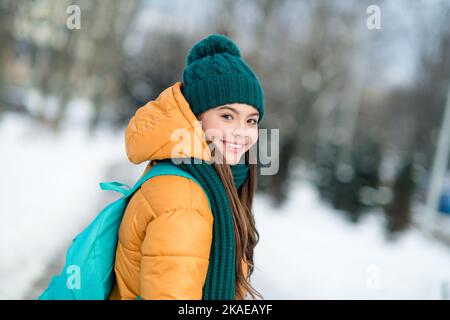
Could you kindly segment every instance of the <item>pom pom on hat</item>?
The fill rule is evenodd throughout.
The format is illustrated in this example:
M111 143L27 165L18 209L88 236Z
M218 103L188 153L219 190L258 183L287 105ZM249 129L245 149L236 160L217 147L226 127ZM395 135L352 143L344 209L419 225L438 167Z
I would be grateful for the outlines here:
M207 56L213 56L214 54L218 54L227 53L231 55L235 56L239 58L241 57L239 48L236 45L232 40L224 36L214 34L202 40L193 46L190 51L185 64L189 65L198 60Z
M262 121L264 113L264 96L262 88L258 79L254 73L241 56L240 51L236 44L229 38L223 35L217 34L213 34L196 43L190 50L186 60L186 65L183 71L183 81L182 92L191 109L196 116L201 113L215 107L226 104L239 103L251 105L259 111L259 118L258 123Z

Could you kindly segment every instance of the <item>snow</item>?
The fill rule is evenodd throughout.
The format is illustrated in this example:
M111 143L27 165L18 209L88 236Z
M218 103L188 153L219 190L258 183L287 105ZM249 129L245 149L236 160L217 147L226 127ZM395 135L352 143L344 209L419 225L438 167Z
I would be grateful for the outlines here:
M27 118L13 114L5 114L0 123L0 143L3 151L0 160L0 175L2 179L0 186L0 213L2 221L0 225L0 299L21 299L26 295L33 283L41 276L47 265L57 253L63 252L74 237L100 209L99 203L101 192L98 183L102 181L109 181L111 177L105 176L107 166L121 158L125 158L122 132L112 133L105 131L91 138L84 132L83 127L67 124L67 128L58 137L49 130Z
M271 207L269 199L259 196L255 206L256 222L260 235L260 241L255 250L255 270L252 283L256 289L262 293L265 299L439 299L448 296L448 292L441 292L450 284L450 249L439 242L428 240L416 228L406 232L395 242L385 241L382 214L374 212L366 217L360 224L355 225L343 219L344 215L329 207L320 200L317 191L307 182L297 182L292 187L293 191L285 205L276 211Z
M324 204L311 184L303 180L293 184L287 202L281 208L275 209L266 196L258 194L255 199L256 222L261 238L255 252L256 268L252 278L253 285L267 299L441 299L444 295L443 290L450 285L450 250L439 242L428 240L417 230L408 231L395 243L386 242L382 229L383 219L375 212L356 225L347 222L342 214ZM119 181L132 184L146 166L136 166L127 162L124 146L124 131L103 129L93 137L88 136L84 127L76 123L66 123L60 135L54 135L48 129L23 116L7 113L0 121L0 144L3 150L0 160L1 193L0 212L2 220L0 227L0 299L24 299L28 296L36 281L42 277L51 261L64 253L71 240L112 198L107 199L97 184L101 181ZM119 168L126 168L126 174Z

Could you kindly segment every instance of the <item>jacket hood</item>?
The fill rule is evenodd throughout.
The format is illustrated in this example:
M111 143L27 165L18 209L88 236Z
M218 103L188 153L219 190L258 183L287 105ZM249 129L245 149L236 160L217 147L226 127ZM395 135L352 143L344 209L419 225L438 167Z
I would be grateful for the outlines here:
M208 161L211 159L211 153L205 138L205 133L181 91L182 82L177 82L163 91L156 99L147 103L142 107L139 108L129 122L125 134L125 139L126 153L129 160L135 164L139 164L145 161L150 161L149 166L155 160L175 158L196 158Z

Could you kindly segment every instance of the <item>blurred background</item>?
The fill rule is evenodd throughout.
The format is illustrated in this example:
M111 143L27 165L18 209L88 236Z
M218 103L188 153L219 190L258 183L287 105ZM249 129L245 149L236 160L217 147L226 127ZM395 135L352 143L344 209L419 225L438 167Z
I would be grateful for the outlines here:
M254 211L260 238L255 254L256 269L252 279L253 286L267 299L450 299L450 175L448 169L450 126L449 86L450 82L450 0L342 1L320 0L222 0L218 1L144 0L39 0L0 0L0 218L0 299L35 299L47 285L52 274L59 273L71 240L117 195L99 189L100 181L120 181L133 185L147 164L135 166L126 159L123 131L136 109L180 79L186 55L193 44L212 33L226 34L237 42L245 59L260 78L265 91L266 113L262 128L279 129L279 153L272 154L280 164L276 175L260 176ZM79 29L69 26L79 7Z

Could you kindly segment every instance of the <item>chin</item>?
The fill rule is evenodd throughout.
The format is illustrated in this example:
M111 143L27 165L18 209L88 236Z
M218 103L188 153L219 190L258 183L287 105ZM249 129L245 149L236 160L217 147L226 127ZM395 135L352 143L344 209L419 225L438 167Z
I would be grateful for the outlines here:
M224 154L223 161L226 163L224 164L233 165L238 164L243 156L247 150L247 148L243 151L235 153L236 152L226 152L222 146L216 146L216 151L220 154ZM221 158L219 157L217 160L218 160ZM224 153L225 151L225 155Z
M239 159L235 160L237 159L226 159L226 164L231 165L236 165L239 161Z
M243 153L241 154L230 154L225 156L225 160L228 165L235 165L239 163L241 159L244 154Z

